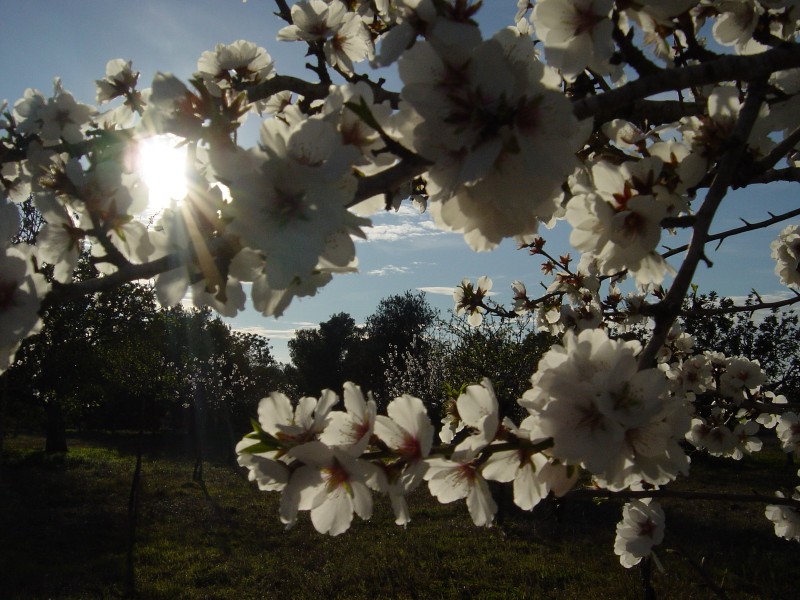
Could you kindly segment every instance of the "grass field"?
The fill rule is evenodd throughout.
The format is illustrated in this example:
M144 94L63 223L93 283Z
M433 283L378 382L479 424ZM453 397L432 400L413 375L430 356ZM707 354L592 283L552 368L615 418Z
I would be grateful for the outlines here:
M213 463L205 465L205 490L192 479L193 461L182 453L180 440L156 436L146 439L139 516L132 563L135 594L141 598L327 599L388 598L642 598L639 569L622 569L613 551L614 526L620 518L621 501L568 500L558 507L548 501L529 514L510 508L501 525L482 530L473 526L463 502L439 506L423 487L409 499L413 522L405 529L395 526L388 501L377 497L375 515L367 523L356 518L349 532L333 539L316 533L303 513L296 528L285 532L278 518L278 495L259 492L237 468ZM133 436L71 438L68 454L52 456L41 453L42 439L20 436L6 440L0 477L0 597L4 599L53 598L115 598L130 595L128 498L135 461ZM796 598L800 545L776 538L760 504L664 501L668 535L657 553L666 571L653 573L653 585L659 598L707 598L715 596L692 565L699 566L731 598ZM679 489L770 493L781 486L793 486L797 467L786 466L784 456L774 450L738 463L711 459L693 460L694 480L679 483Z

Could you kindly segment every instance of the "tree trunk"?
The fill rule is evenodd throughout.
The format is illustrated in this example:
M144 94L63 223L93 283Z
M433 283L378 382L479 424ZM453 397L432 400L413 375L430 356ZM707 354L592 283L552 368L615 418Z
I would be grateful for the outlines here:
M67 452L67 446L65 426L62 407L59 401L51 399L45 403L46 417L46 437L45 452L49 453L58 452Z

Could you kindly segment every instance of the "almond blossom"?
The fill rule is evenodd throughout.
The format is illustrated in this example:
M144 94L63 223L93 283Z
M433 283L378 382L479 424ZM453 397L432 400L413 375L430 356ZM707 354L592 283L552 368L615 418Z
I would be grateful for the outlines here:
M230 44L217 44L214 51L207 51L202 54L197 65L200 76L210 83L217 86L221 89L232 87L236 89L245 83L254 84L260 83L274 75L274 65L271 57L264 48L245 40L238 40Z
M479 385L469 385L464 392L457 399L456 404L459 416L464 425L470 428L473 433L457 445L453 453L453 457L471 456L475 455L494 440L499 426L499 406L491 381L485 377Z
M787 540L800 541L800 511L794 507L782 505L767 505L765 512L765 516L773 523L774 527L775 535ZM791 497L795 500L800 500L800 486L796 486ZM780 498L786 497L783 492L777 491L774 495Z
M211 162L217 174L228 181L232 201L225 211L230 220L229 231L239 236L244 245L262 251L266 258L264 269L272 289L286 289L296 278L305 279L311 274L327 250L328 241L342 230L364 237L360 227L369 222L350 213L347 208L355 193L356 181L349 171L357 151L351 146L342 146L339 135L333 125L321 119L304 119L291 126L279 119L271 119L262 125L261 133L262 147L250 151L222 149L211 154Z
M76 226L66 209L51 195L41 194L36 196L36 205L46 223L37 237L37 243L40 259L54 266L53 277L58 281L64 283L72 281L74 269L77 265L82 241L85 236L85 232Z
M614 0L539 0L535 5L531 16L531 20L537 35L544 45L546 60L552 66L559 69L566 79L572 81L588 67L602 74L608 70L607 63L615 49L611 35L614 25L610 18Z
M90 106L77 102L74 97L61 86L61 82L57 79L54 84L54 94L38 112L37 116L40 123L39 133L45 145L54 145L62 141L71 144L76 144L84 139L83 129L89 122L95 111Z
M354 61L358 61L372 57L373 51L370 36L359 15L348 11L346 6L339 0L303 0L294 4L291 9L292 24L281 29L278 34L278 39L287 41L300 40L311 42L322 41L327 62L333 67L337 67L348 73L352 73Z
M558 209L560 183L572 169L574 152L578 149L581 133L564 97L553 89L557 82L536 59L531 41L518 35L512 30L505 30L490 40L480 42L464 36L443 55L433 41L418 42L403 55L398 67L404 84L402 97L421 117L413 131L414 148L424 157L434 163L425 175L430 202L429 210L439 228L461 232L474 250L487 250L496 246L502 238L534 234L540 221L548 221Z
M391 401L387 407L387 416L379 415L375 423L375 432L379 439L384 443L398 456L398 460L384 466L387 478L388 491L396 517L396 524L405 525L410 521L405 495L413 490L420 484L427 469L427 464L424 459L428 457L432 445L434 430L421 399L406 394Z
M626 568L630 568L639 563L644 558L651 557L653 546L660 544L664 538L665 517L663 511L658 503L649 499L634 500L626 504L623 509L623 519L617 525L614 551L620 558L620 563Z
M559 497L571 489L577 478L577 470L569 468L552 460L543 452L539 452L522 444L518 449L495 451L488 457L482 470L483 476L488 480L503 482L513 482L514 503L523 510L531 510L552 491ZM530 423L530 416L518 429L510 420L505 419L503 425L514 436L534 442L531 438L532 432L526 429L526 422Z
M586 330L578 334L567 332L561 345L555 345L543 357L532 379L532 387L519 402L535 417L537 436L553 438L552 456L568 464L579 464L606 481L609 487L622 489L643 480L652 484L663 484L685 471L688 464L677 444L688 428L688 422L680 418L682 407L665 401L667 380L659 369L638 370L636 356L640 347L638 343L611 340L603 330ZM652 462L656 457L664 457L656 464Z
M600 161L592 167L591 173L597 192L575 195L567 205L566 218L573 227L569 241L574 247L597 257L597 263L604 274L611 274L626 269L633 271L639 284L660 283L670 268L664 260L655 250L661 238L660 222L667 215L667 207L657 199L659 191L656 184L662 168L661 160L653 158L635 162L625 162L619 168Z
M298 509L310 511L311 521L317 531L335 536L345 532L350 526L354 512L363 519L370 519L372 512L372 497L366 482L372 472L372 466L337 448L330 448L321 442L313 441L289 449L288 455L304 464L293 472L282 494L280 512L282 522L289 527L295 524Z
M458 459L450 460L443 458L431 458L426 461L428 467L423 478L428 481L430 493L443 503L448 503L465 498L470 515L476 526L491 526L498 507L492 497L486 480L475 463L475 457L462 456Z
M0 372L4 371L11 363L20 342L25 338L38 332L42 322L38 314L42 298L50 287L43 275L34 271L32 262L33 248L23 244L7 247L0 246Z
M462 280L461 285L455 288L453 294L453 298L455 302L457 315L468 313L468 322L472 327L476 327L481 324L485 310L483 304L483 300L492 288L492 280L485 276L481 276L474 285L467 279Z
M127 61L118 58L108 61L106 65L105 77L95 81L96 87L96 101L99 105L119 97L126 97L126 103L130 102L129 96L133 94L140 74L132 69L132 61ZM130 107L134 109L138 107L134 106Z
M369 400L366 401L360 387L351 382L344 382L344 401L346 412L338 411L329 412L327 426L318 439L329 446L337 446L354 456L358 456L363 453L367 446L373 433L376 419L376 405L370 394Z
M778 418L778 422L776 426L776 433L781 444L782 450L787 453L793 453L795 456L800 457L800 417L795 411L788 411L781 414Z
M795 287L796 288L800 287L800 225L790 225L783 229L776 240L772 243L770 247L772 251L771 256L776 262L775 273L779 278L782 284Z

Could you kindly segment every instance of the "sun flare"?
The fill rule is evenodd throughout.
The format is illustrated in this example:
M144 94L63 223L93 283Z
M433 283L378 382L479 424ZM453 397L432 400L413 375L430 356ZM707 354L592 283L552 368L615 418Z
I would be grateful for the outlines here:
M179 138L168 135L160 135L148 138L140 143L139 152L139 172L149 191L148 211L155 212L167 207L173 199L178 201L184 198L187 192L186 166L187 148L179 145Z

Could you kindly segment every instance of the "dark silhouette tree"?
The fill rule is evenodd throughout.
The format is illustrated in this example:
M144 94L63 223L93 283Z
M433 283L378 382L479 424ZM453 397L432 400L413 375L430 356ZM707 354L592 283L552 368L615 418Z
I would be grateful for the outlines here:
M292 382L300 395L318 396L323 389L341 390L344 382L350 380L359 382L362 366L359 360L362 335L353 318L348 313L337 313L328 320L320 324L319 329L305 329L298 331L294 339L290 340L288 344L292 364L291 375Z
M430 341L432 328L437 318L437 312L430 306L423 292L414 293L407 291L402 294L393 295L381 300L374 313L367 317L364 329L365 342L362 348L363 356L361 361L365 371L364 384L375 394L379 406L384 406L390 401L386 379L386 371L390 368L397 373L407 370L409 360L413 357L416 362L424 363L431 351Z

